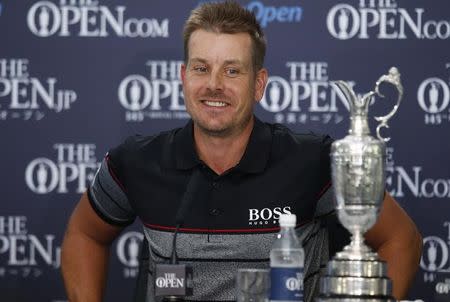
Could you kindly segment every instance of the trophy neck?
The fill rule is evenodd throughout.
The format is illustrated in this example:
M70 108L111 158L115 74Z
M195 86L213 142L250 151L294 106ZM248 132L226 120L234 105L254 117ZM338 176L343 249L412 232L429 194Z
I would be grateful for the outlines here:
M361 136L365 136L370 135L370 130L368 125L367 116L365 115L355 115L351 117L350 121L350 126L349 133L350 135Z
M335 259L348 260L374 260L379 259L378 255L370 248L365 244L364 239L362 232L360 230L353 232L350 244L344 247L344 250L336 254Z

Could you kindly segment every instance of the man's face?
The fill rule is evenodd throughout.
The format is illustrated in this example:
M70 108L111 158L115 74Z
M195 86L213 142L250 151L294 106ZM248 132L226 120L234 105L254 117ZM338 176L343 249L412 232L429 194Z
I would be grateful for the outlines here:
M268 74L264 68L255 73L252 64L251 38L247 33L227 34L210 32L203 30L197 30L192 33L189 42L189 55L187 65L182 65L181 74L186 107L198 129L210 135L219 136L227 136L240 133L248 125L252 118L254 103L262 98Z

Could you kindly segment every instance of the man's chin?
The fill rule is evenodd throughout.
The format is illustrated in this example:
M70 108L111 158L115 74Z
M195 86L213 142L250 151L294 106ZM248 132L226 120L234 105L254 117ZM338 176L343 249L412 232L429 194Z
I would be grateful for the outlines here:
M226 136L233 132L233 127L227 123L212 123L203 121L195 120L194 119L194 124L197 129L201 132L209 136L222 137Z
M196 120L194 120L194 124L198 130L207 135L217 137L227 137L237 135L239 135L241 131L243 131L251 120L251 118L244 124L236 124L230 121L224 122L226 121L220 123L216 121L214 123Z
M228 135L232 132L230 128L222 126L216 126L204 125L198 124L198 127L200 131L210 136L220 137L224 137Z

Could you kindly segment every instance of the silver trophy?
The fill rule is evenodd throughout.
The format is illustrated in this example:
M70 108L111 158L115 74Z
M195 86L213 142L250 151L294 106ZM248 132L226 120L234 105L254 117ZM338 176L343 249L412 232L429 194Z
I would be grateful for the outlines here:
M387 277L387 267L385 262L379 259L377 254L370 249L364 242L363 234L371 228L376 222L385 191L385 144L390 138L383 138L380 132L382 128L389 128L387 122L396 112L403 95L403 88L400 82L400 75L396 67L392 67L387 75L383 75L376 83L375 90L368 93L361 98L357 97L347 82L339 81L333 83L344 95L350 105L350 126L349 133L345 138L334 142L331 151L332 179L336 196L336 211L343 226L347 228L352 235L351 242L328 263L326 274L321 280L319 302L387 302L393 301L391 280ZM371 136L368 124L368 107L376 95L384 97L379 91L379 87L384 81L395 86L398 92L398 97L395 106L387 115L374 118L380 122L376 130L378 139Z

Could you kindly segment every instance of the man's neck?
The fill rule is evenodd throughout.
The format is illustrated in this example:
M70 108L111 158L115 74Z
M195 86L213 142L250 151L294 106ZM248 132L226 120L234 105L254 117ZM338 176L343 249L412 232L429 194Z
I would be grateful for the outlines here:
M223 137L209 135L199 129L194 124L194 137L197 153L200 159L213 170L216 174L221 175L221 174L237 165L241 159L246 149L254 124L254 118L252 118L242 131L236 134Z

